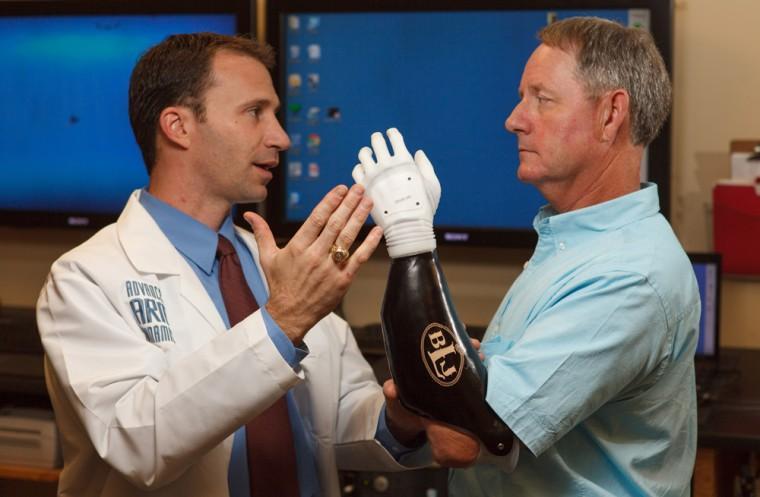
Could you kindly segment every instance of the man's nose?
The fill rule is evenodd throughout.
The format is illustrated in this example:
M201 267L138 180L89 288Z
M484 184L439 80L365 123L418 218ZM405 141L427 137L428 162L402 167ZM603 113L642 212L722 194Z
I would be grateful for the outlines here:
M266 145L269 147L276 148L281 151L287 150L291 144L290 138L281 125L278 120L274 119L274 124L268 134Z
M522 114L522 102L518 102L518 103L512 111L505 121L504 125L506 130L513 133L523 132L526 131L526 124L524 118Z

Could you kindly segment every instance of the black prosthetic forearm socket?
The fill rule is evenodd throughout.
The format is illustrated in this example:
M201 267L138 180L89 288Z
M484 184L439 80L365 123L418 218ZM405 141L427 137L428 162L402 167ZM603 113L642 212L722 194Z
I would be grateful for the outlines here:
M460 427L476 435L490 452L496 455L506 455L512 447L512 433L485 401L486 385L486 369L473 346L452 304L446 281L439 264L437 254L433 252L393 259L391 266L381 313L381 323L390 370L397 388L401 402L406 408L418 414Z

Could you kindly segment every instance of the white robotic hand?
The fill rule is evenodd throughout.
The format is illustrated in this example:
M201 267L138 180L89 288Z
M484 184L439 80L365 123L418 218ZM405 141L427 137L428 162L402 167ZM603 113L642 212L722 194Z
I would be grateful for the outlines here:
M374 132L371 137L372 148L364 147L359 151L358 157L360 161L353 170L352 176L356 183L363 185L375 204L371 213L376 224L383 228L387 248L391 258L403 257L431 251L437 248L433 228L433 217L438 205L441 193L441 187L432 165L422 150L417 151L413 159L405 146L402 135L397 129L391 128L386 132L393 149L393 155L390 155L382 133Z

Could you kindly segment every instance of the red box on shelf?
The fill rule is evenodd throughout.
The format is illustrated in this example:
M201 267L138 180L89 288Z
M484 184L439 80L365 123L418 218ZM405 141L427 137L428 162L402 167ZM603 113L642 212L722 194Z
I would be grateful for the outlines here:
M715 251L722 254L722 268L725 273L744 275L760 275L760 196L752 184L717 184L713 190L713 234Z

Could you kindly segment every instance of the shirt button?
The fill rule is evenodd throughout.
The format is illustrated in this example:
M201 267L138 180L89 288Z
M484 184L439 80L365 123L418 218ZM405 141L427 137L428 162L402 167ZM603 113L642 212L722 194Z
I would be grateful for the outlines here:
M526 261L523 265L523 269L527 269L528 265L529 267L529 262L531 261Z
M566 247L564 242L559 242L558 246L559 248L559 250L564 251Z

